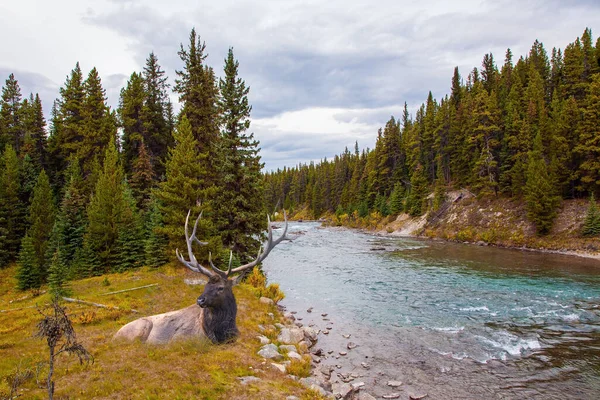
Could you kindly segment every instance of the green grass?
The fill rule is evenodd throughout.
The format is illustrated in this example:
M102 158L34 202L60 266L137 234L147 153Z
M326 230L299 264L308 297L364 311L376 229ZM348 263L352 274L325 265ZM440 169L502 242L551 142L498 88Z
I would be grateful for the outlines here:
M281 399L293 394L301 398L316 398L299 384L272 368L256 353L260 347L257 325L278 323L281 317L273 307L260 303L249 286L241 285L235 288L238 305L238 326L241 335L236 342L223 345L214 345L205 340L192 339L161 346L111 341L112 337L122 325L140 317L174 310L193 304L202 290L202 286L187 286L183 278L198 276L178 266L168 265L157 269L143 269L71 282L71 297L112 306L120 309L106 309L80 304L64 303L75 328L79 340L94 357L94 364L80 365L76 358L63 354L57 358L54 377L55 385L55 398L160 399L255 399L260 392L260 399ZM7 385L17 370L30 370L35 373L21 385L19 393L25 399L46 399L46 389L36 383L36 370L39 364L47 359L46 342L33 336L41 316L34 306L42 307L51 301L48 292L37 295L31 291L21 292L15 289L15 267L0 270L0 311L0 349L0 399L7 389ZM111 295L103 296L104 293L147 285L154 283L160 286ZM262 380L243 387L236 378L252 374ZM48 368L42 368L38 378L42 383ZM275 312L275 321L267 314Z

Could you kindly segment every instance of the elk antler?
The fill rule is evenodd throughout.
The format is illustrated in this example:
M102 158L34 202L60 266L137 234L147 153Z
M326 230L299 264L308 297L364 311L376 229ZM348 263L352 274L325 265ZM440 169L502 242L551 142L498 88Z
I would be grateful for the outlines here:
M287 216L284 210L285 227L283 234L278 238L274 240L270 219L267 215L268 225L267 244L265 248L261 247L256 259L251 262L232 269L233 254L230 251L230 258L227 271L223 271L215 266L212 261L210 251L209 254L209 264L211 269L206 268L199 263L193 253L192 244L195 241L202 246L207 245L207 242L201 242L196 236L197 226L202 215L202 211L196 220L191 237L188 231L188 223L191 211L189 209L185 223L185 230L186 242L188 249L189 261L186 260L176 248L176 254L180 262L193 271L204 274L205 276L212 277L215 273L224 278L228 278L231 274L240 273L252 268L264 260L273 248L281 242L286 236L288 225Z

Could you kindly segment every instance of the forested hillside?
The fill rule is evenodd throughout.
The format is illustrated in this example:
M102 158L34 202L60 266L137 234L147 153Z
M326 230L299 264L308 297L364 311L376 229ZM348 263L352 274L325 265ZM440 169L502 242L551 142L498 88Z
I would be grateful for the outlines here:
M550 229L562 199L581 198L600 194L600 39L594 43L590 28L563 50L554 48L549 52L537 39L528 54L514 61L511 49L507 50L502 63L499 67L493 54L484 54L482 66L468 72L465 79L456 67L452 76L450 93L440 100L434 99L431 93L412 117L405 102L400 118L392 117L378 133L375 148L360 151L357 143L355 149L346 149L332 160L324 160L317 164L303 165L267 173L265 178L267 205L281 204L288 209L308 208L311 217L318 218L327 212L363 218L375 211L384 216L406 212L416 217L430 210L438 210L446 199L446 192L452 189L466 188L480 196L504 196L525 202L528 216L536 225L538 233L544 234Z
M206 63L206 45L192 29L187 44L180 47L181 68L171 89L155 53L150 53L142 71L133 72L121 93L117 111L109 108L99 72L94 68L85 75L78 62L68 75L52 108L51 119L47 127L39 95L23 96L16 78L12 73L3 85L0 110L0 268L16 261L19 289L38 288L47 281L54 290L64 290L65 282L71 279L130 269L141 265L158 266L173 258L175 248L184 249L183 223L190 207L193 218L203 210L198 236L209 243L198 254L206 258L209 250L214 255L233 251L237 261L244 261L257 253L266 225L264 214L263 183L258 143L249 131L251 107L248 102L248 87L238 75L238 63L230 48L220 79ZM169 97L172 90L179 96L181 111L175 116Z

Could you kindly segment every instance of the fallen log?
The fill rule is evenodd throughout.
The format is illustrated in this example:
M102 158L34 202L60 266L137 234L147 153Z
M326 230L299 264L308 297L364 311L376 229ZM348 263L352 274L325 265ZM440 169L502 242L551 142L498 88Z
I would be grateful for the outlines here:
M78 299L70 298L66 297L62 297L63 300L67 302L77 303L82 304L89 305L101 308L109 309L122 310L118 307L114 306L108 306L103 304L86 301ZM139 313L137 310L133 309L129 310L134 313Z
M105 296L115 294L131 291L133 291L146 288L158 286L160 284L156 283L155 284L151 284L143 286L127 289L116 291L101 294L101 296Z

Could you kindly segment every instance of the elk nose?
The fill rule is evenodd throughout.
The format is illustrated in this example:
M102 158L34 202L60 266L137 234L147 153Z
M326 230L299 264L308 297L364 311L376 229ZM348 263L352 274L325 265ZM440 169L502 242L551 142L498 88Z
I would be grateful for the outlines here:
M202 296L200 296L197 300L197 305L202 308L205 308L206 306L206 301L204 297Z

